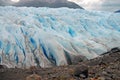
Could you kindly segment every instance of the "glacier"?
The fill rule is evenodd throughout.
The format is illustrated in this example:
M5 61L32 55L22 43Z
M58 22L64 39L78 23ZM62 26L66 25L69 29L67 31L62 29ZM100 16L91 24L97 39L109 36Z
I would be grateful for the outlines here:
M80 9L59 8L53 9L55 8L49 8L45 7L41 8L29 7L15 7L9 6L7 7L0 7L0 63L9 67L15 67L26 68L32 66L48 67L66 65L71 64L78 60L83 60L90 59L94 58L107 51L115 47L119 47L120 43L120 13L103 12L99 11L88 11Z

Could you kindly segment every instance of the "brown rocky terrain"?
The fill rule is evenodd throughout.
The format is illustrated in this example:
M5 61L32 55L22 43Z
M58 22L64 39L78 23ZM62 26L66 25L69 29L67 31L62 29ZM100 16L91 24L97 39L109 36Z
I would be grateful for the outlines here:
M114 49L110 49L112 50L105 53L94 59L89 60L84 62L80 62L76 65L62 66L58 67L46 68L40 68L34 67L34 66L29 69L12 68L8 69L8 68L2 65L0 65L0 80L120 80L120 49L118 48L112 48Z

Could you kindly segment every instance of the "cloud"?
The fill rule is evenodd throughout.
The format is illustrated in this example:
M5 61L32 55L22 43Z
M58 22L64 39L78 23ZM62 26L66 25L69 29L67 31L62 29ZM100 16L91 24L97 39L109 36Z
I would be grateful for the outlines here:
M110 11L114 11L120 9L120 0L69 0L67 1L72 1L80 5L84 8L90 10L97 10Z

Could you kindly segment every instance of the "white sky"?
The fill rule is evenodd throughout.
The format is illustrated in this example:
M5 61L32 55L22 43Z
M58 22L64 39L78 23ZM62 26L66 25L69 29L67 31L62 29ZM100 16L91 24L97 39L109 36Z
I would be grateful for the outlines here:
M120 0L67 0L70 1L74 2L78 4L84 8L90 10L100 10L109 11L113 11L120 10Z
M10 0L13 2L19 2L21 0Z

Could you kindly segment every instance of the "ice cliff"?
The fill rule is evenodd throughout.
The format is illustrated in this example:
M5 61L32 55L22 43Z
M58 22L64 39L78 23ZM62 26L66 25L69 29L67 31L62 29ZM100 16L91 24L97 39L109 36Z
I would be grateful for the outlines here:
M64 65L71 64L75 62L75 61L89 59L96 57L101 54L114 47L116 47L120 46L120 14L118 13L99 12L93 11L89 11L78 9L60 8L56 9L50 8L46 8L20 7L22 8L16 7L0 7L0 64L2 64L6 65L10 67L22 67L39 66L44 67Z

